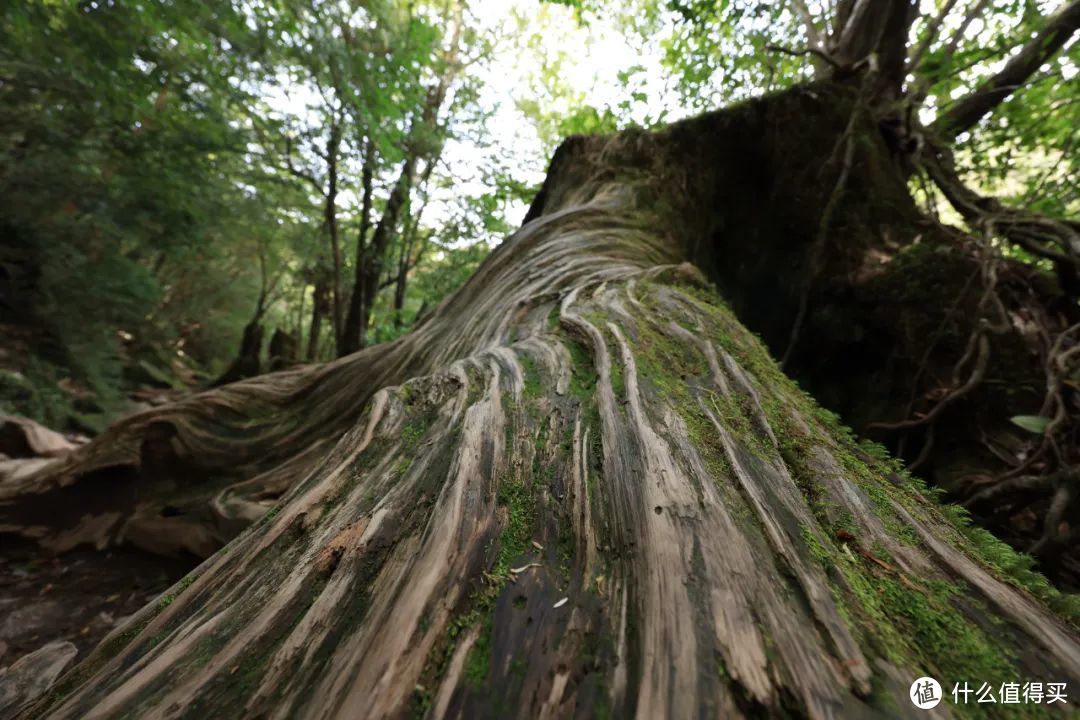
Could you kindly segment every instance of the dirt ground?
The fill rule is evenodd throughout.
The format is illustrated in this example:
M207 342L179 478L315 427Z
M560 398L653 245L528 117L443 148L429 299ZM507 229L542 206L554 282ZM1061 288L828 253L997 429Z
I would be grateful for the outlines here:
M78 648L77 662L84 658L111 630L144 605L153 600L197 564L195 558L172 559L124 548L102 551L87 548L77 549L57 557L44 556L34 543L12 535L0 534L0 668L6 667L19 658L53 640L68 640Z

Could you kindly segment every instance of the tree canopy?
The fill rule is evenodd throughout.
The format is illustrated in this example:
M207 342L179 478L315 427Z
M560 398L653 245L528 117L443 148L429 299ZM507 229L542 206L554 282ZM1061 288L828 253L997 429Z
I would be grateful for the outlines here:
M51 422L95 430L122 408L121 396L140 381L167 385L221 375L235 360L243 329L250 323L280 331L290 361L324 359L399 335L430 309L466 270L511 226L536 187L538 165L561 137L658 123L805 81L833 62L844 4L634 0L622 3L515 3L493 22L488 4L240 2L215 8L198 3L25 2L3 12L3 217L5 236L3 301L20 356L7 363L2 392L14 408ZM1006 202L1056 217L1076 215L1075 78L1080 57L1071 33L1075 11L1029 1L923 4L911 21L896 116L949 135L965 182ZM639 61L591 82L606 82L601 101L577 75L581 43L604 49L617 45ZM987 112L959 104L1011 63L1019 74ZM511 88L489 89L499 65L527 55ZM918 187L930 211L960 221L930 182ZM517 118L518 149L492 144L508 117ZM1054 258L1032 241L1006 250L1037 262ZM1046 45L1020 69L1019 52L1034 39Z
M479 105L472 68L490 61L497 36L460 5L441 3L155 3L31 2L7 5L2 16L3 167L3 307L24 352L10 360L2 393L15 408L50 422L94 431L123 407L120 396L142 381L166 387L219 376L235 358L244 326L253 322L288 336L289 362L336 357L348 311L354 346L395 337L431 308L507 226L503 208L528 196L529 184L513 180L505 159L482 148L491 108ZM470 193L451 190L462 170L504 180ZM473 149L469 167L442 154L448 140Z

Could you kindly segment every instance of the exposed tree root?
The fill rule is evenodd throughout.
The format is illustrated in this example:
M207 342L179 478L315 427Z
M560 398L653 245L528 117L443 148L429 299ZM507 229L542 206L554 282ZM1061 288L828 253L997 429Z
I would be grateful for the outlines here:
M800 91L679 124L666 133L571 140L560 149L528 224L494 252L468 283L410 336L332 363L255 378L129 419L93 443L22 477L0 480L0 523L53 547L86 540L209 551L236 536L154 605L145 608L64 678L27 717L242 717L381 717L758 716L859 717L907 707L910 680L924 674L999 682L1033 676L1080 682L1080 646L1074 628L1046 605L1062 599L1045 585L990 562L1012 554L954 521L914 482L860 448L784 374L687 259L720 276L724 225L702 207L729 207L724 194L744 181L714 167L745 148L714 143L720 132L747 138L807 101ZM68 492L89 489L77 516L57 517Z
M868 468L865 478L853 477L845 449L730 315L684 289L631 279L581 285L562 298L558 325L452 363L443 371L377 392L365 413L274 512L207 562L169 603L145 609L131 624L139 634L121 647L108 643L84 664L94 679L71 677L53 716L192 714L203 708L275 717L348 715L362 704L372 717L395 716L413 707L472 718L505 706L527 716L566 715L583 704L648 717L801 709L813 717L849 715L868 705L877 682L900 703L908 688L889 679L920 671L926 649L903 637L905 609L861 594L890 577L945 615L987 603L1010 630L979 644L1033 643L1059 678L1080 668L1080 644L1056 619L955 548L965 543L915 490L893 486ZM900 542L889 527L897 522L915 530L919 543ZM894 628L889 653L878 646L881 621ZM872 499L887 485L891 499Z

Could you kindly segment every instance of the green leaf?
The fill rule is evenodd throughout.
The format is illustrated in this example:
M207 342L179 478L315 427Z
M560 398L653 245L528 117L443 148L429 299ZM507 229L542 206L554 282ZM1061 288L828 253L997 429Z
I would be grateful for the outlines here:
M1018 415L1010 418L1011 422L1021 428L1030 432L1040 435L1044 433L1050 421L1049 419L1041 416L1023 415Z

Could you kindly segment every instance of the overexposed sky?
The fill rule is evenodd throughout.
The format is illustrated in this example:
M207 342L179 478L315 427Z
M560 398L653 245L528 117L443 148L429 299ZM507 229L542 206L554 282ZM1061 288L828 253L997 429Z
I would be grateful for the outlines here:
M657 115L673 97L665 88L665 77L659 53L644 54L608 18L591 18L589 26L580 26L570 8L533 0L472 0L469 6L481 29L499 38L492 60L467 70L483 82L479 104L495 112L487 127L492 151L500 151L511 158L517 179L538 185L543 180L551 148L545 146L534 125L517 106L518 100L530 98L530 88L538 82L543 60L561 61L560 77L567 93L560 93L556 106L548 109L568 113L573 109L573 96L579 96L595 107L615 106L628 98L628 91L618 79L619 73L637 65L643 69L636 77L642 81L646 102L633 102L628 120L638 122ZM474 171L483 150L467 140L451 140L443 151L444 162L458 180L455 191L480 195L487 187ZM527 208L523 202L506 207L506 218L513 224L521 220ZM436 226L446 210L434 201L425 220ZM536 45L522 47L531 39ZM450 198L435 198L445 204Z

